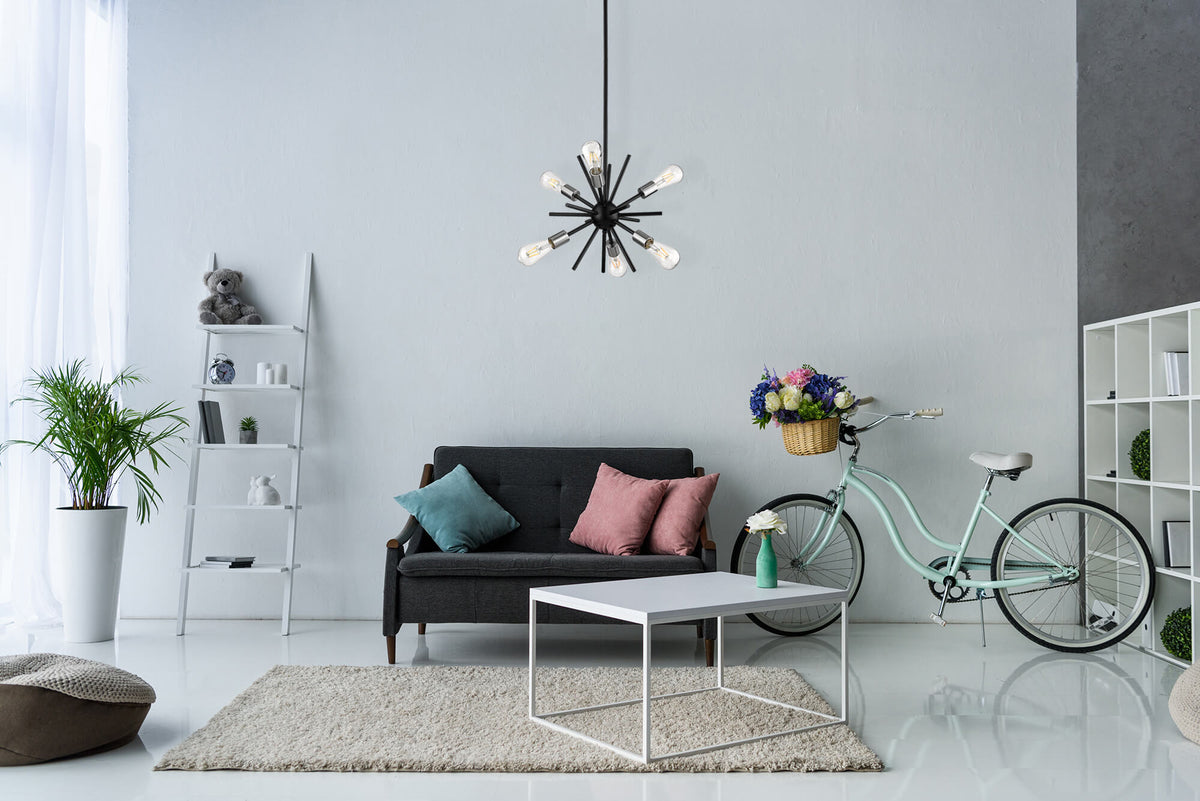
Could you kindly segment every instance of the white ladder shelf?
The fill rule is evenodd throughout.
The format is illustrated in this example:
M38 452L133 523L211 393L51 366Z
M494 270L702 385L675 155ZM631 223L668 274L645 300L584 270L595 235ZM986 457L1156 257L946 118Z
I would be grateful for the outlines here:
M301 325L198 325L204 336L201 364L200 384L194 386L203 401L211 393L227 392L285 394L294 394L295 410L292 442L250 445L201 443L199 418L193 429L187 502L186 508L177 623L177 635L185 634L190 577L201 574L244 575L272 573L283 577L283 596L281 620L281 635L289 635L294 571L300 567L294 558L300 506L300 470L303 451L302 442L313 258L312 253L305 253L300 312L303 319ZM197 511L216 510L257 513L272 511L287 518L286 556L283 564L263 564L256 562L252 567L222 570L200 567L194 555L194 536ZM291 490L285 506L257 507L236 504L197 504L200 468L203 454L210 451L288 454L291 460ZM290 336L299 338L299 371L293 378L294 383L282 385L235 384L221 385L208 383L207 373L214 350L214 337L243 337ZM209 270L216 269L216 253L209 256Z

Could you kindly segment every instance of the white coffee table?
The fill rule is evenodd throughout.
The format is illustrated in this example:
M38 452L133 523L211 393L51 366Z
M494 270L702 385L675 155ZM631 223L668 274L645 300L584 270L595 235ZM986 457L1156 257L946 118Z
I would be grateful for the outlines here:
M847 613L848 593L844 590L781 581L776 589L757 589L754 576L717 572L696 574L600 582L530 589L529 617L529 718L540 724L603 747L644 764L664 759L680 757L847 722L848 708ZM831 603L841 603L841 715L836 717L743 692L724 686L724 616ZM537 603L545 603L643 625L642 698L538 714L536 707ZM651 756L650 719L651 700L714 691L727 692L817 716L825 720L818 724L667 754ZM717 617L716 684L709 688L652 696L650 687L651 625L695 620ZM638 754L583 734L548 719L573 713L642 703L642 752Z

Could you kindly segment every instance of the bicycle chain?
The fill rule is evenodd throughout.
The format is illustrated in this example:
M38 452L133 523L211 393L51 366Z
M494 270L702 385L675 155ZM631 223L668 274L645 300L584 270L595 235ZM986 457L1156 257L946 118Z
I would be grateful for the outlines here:
M1051 586L1015 592L1011 591L1007 593L1008 597L1045 591L1059 585L1051 585ZM948 604L974 602L981 599L977 597L971 597L963 596L962 598L946 600ZM993 599L996 597L993 590L993 595L984 595L982 600ZM1062 582L1062 584L1072 583L1074 582Z
M994 590L992 595L988 595L972 597L965 593L962 597L956 598L947 598L946 604L954 604L972 602L980 600L995 599ZM1010 592L1006 595L1010 597L1044 591L1052 587L1042 587L1016 592ZM970 573L966 568L960 567L959 571L966 580L970 580ZM933 582L929 582L930 588L935 597L940 601L943 596L934 590ZM939 559L935 563L943 560ZM931 563L931 568L935 565ZM940 567L935 567L935 569L940 569Z

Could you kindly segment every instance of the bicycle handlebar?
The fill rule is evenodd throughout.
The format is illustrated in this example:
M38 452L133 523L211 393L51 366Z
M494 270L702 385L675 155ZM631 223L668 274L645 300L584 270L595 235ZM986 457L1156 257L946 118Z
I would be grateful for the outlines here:
M845 433L850 436L867 431L880 425L889 419L901 419L910 420L918 418L927 419L932 419L943 415L943 409L940 407L906 411L877 416L879 418L864 426L855 426L843 423ZM839 439L847 444L853 444L848 438L842 439L839 433Z

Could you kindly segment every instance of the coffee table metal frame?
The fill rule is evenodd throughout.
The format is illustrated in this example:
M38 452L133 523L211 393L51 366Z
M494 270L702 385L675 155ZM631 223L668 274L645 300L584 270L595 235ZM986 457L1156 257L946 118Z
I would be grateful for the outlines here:
M600 582L530 589L529 610L529 720L607 749L643 764L671 758L677 758L845 723L848 719L847 591L781 581L776 589L755 588L755 577L728 573L708 573ZM834 716L773 700L724 686L724 622L727 615L769 611L840 602L841 670L841 716ZM642 694L640 698L538 714L536 706L537 632L537 603L569 608L642 625ZM822 723L661 755L651 755L650 712L652 700L717 691L730 693L822 718ZM717 618L716 665L716 686L659 695L651 695L651 627L656 624L712 618ZM638 703L642 704L642 750L639 754L578 732L549 718Z

